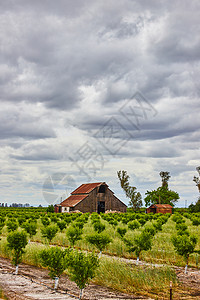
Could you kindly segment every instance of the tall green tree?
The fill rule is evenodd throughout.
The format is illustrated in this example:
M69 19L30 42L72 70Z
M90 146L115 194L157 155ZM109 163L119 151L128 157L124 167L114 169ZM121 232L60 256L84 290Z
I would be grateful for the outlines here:
M162 182L162 187L164 187L168 188L168 182L171 176L169 174L171 173L167 171L163 172L165 171L162 171L158 174L160 174Z
M169 204L173 206L175 205L179 198L179 194L177 192L170 190L169 191L168 184L169 178L172 177L168 174L170 174L168 171L164 172L165 171L161 171L159 174L161 177L162 182L162 186L157 188L157 190L148 191L145 193L146 197L144 199L146 207L152 204Z
M137 192L137 188L133 186L130 186L129 182L129 178L130 178L126 171L122 170L121 172L121 170L117 172L118 177L120 181L120 184L126 195L126 197L130 199L129 202L129 206L131 206L134 210L138 210L142 205L142 197L140 193L141 192Z

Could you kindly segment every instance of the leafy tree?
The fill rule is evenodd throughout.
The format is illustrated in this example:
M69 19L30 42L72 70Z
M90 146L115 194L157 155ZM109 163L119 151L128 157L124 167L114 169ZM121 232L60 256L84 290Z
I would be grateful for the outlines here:
M65 221L61 220L63 221L57 221L57 224L61 232L65 229L67 225Z
M145 205L148 206L152 204L159 204L157 203L165 204L169 204L173 206L175 205L179 198L179 194L177 192L170 190L169 191L168 184L169 178L171 177L169 172L164 172L162 171L158 174L160 174L162 181L162 186L157 189L158 190L148 191L144 194L147 195L144 200L145 201Z
M96 222L92 225L94 226L94 230L99 233L103 232L105 229L105 225L100 222Z
M112 239L107 235L103 233L96 233L86 236L86 240L91 244L95 246L96 246L96 247L100 252L99 257L100 257L102 252L106 247L108 244L112 242Z
M52 205L50 205L48 206L46 212L47 210L47 214L49 212L50 213L54 213L54 206Z
M9 219L6 224L7 226L8 232L14 231L18 228L18 224L16 220L14 219Z
M156 234L156 230L154 226L153 225L149 225L144 228L144 232L145 232L149 233L152 237Z
M137 257L137 261L139 261L141 251L146 251L150 249L151 249L152 245L152 236L149 232L143 231L143 232L135 237L134 237L133 241L128 240L124 238L124 241L126 245L127 245L129 249L127 250L130 252L135 252Z
M160 174L162 181L162 187L164 187L168 188L168 184L169 178L172 176L168 175L171 173L169 172L165 171L167 172L162 171L158 174Z
M50 225L46 227L41 229L42 235L45 239L46 237L49 243L50 243L55 236L58 231L58 227L55 225Z
M55 246L57 247L50 247L52 248L42 250L39 255L41 260L41 262L44 267L48 267L49 272L50 270L49 274L52 279L55 278L55 282L54 289L57 289L60 276L62 275L64 271L67 267L67 261L66 254L68 258L70 252L69 251L68 249L64 250L63 250L59 247Z
M169 190L165 187L160 187L156 190L150 191L148 191L144 194L147 195L144 199L146 207L152 204L158 204L159 202L162 204L169 204L173 206L175 205L179 198L179 194L177 192L170 190Z
M28 234L29 234L30 238L32 238L37 232L37 224L34 222L28 222L24 223L23 227Z
M194 176L193 181L197 184L195 185L199 188L198 189L200 193L200 177L198 177ZM196 169L200 176L200 166L196 168Z
M77 241L80 240L83 232L82 229L81 229L78 227L70 226L72 227L69 227L66 233L66 235L71 245L74 246Z
M133 221L128 222L128 224L127 224L129 229L134 230L140 227L141 226L139 222L137 220L133 220Z
M126 228L118 227L117 230L118 235L119 234L121 238L123 238L127 231L127 229Z
M126 195L126 197L130 199L129 204L133 209L134 210L138 210L142 205L142 197L140 193L141 192L137 192L137 188L133 186L130 186L129 182L129 178L130 178L126 171L122 170L121 172L121 170L117 172L118 177L120 181L121 186L124 191Z
M194 236L181 235L177 235L172 237L172 242L174 246L176 252L180 255L184 257L186 261L185 273L187 273L187 269L189 260L190 253L191 255L194 251L195 247L197 243L197 238Z
M48 226L50 223L50 221L48 217L43 217L42 216L41 221L44 226Z
M12 262L16 267L15 275L16 274L17 276L18 272L18 266L21 262L23 253L25 253L24 248L26 247L27 243L27 237L26 233L22 231L22 232L15 231L10 233L9 234L7 238L8 248L12 250L13 258L12 257Z
M195 212L200 212L200 196L195 204L190 204L188 208L189 208L189 211L193 213L193 212L197 213Z
M95 272L98 266L99 266L99 262L98 257L94 254L81 252L79 251L74 251L74 252L70 259L68 268L69 274L70 279L76 283L80 290L80 294L79 299L81 299L83 290L90 281L95 275Z

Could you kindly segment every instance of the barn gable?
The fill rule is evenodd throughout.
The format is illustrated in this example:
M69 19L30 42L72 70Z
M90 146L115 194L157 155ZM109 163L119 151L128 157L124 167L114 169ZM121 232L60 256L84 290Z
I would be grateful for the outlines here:
M91 183L83 184L73 191L69 197L63 201L58 205L55 206L55 212L66 212L79 211L84 213L87 212L104 212L107 210L112 210L122 212L126 212L127 206L120 200L115 196L113 192L109 189L107 184L104 182L99 182L97 183Z

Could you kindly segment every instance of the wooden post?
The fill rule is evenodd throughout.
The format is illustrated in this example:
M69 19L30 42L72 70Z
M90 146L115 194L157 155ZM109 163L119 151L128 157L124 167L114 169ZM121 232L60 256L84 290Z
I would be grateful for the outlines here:
M172 281L170 281L170 300L172 300Z

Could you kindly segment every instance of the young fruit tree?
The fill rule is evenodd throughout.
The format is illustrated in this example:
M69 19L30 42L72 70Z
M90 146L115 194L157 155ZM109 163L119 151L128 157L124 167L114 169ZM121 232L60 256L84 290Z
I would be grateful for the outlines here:
M186 275L189 261L189 257L194 251L195 247L197 243L197 238L194 236L189 236L185 234L186 235L181 235L173 236L172 238L172 242L174 246L176 252L180 255L184 257L186 261L185 272Z
M86 253L78 251L74 251L70 257L71 258L68 262L68 270L70 279L76 283L80 290L80 294L79 299L81 299L83 294L83 290L90 281L95 275L95 272L98 266L99 266L99 262L98 258L95 254L91 253Z
M88 242L93 245L97 247L96 248L100 251L99 256L100 259L102 252L108 244L112 242L112 239L107 235L103 233L95 233L87 236L86 237L87 242Z
M127 231L127 229L126 228L118 227L117 230L118 235L119 234L121 238L123 238Z
M58 231L58 227L55 225L50 225L46 227L41 229L42 236L47 239L49 243L50 243L55 236Z
M131 252L135 252L137 257L137 261L139 261L140 257L140 253L143 251L146 251L151 249L152 245L152 236L149 232L145 231L142 232L142 233L135 237L134 237L133 241L130 241L125 238L124 239L125 244L128 246L128 251Z
M12 250L13 258L12 257L12 262L16 268L15 274L17 275L18 273L18 266L22 261L22 257L23 253L25 253L24 249L26 246L28 242L27 241L27 237L26 233L22 231L23 232L14 231L9 234L7 238L7 242L8 248Z
M37 232L37 223L33 222L27 222L23 224L23 227L28 234L29 234L30 238L31 239Z
M67 231L66 234L67 238L69 241L71 246L74 246L76 242L82 238L82 236L81 238L83 232L81 228L74 226L70 226Z
M52 248L42 250L39 255L41 260L41 264L45 267L47 267L50 272L49 271L49 276L53 279L55 279L54 289L57 289L59 281L60 276L62 275L64 271L67 267L67 260L66 255L68 258L70 251L71 250L65 249L67 250L62 250L62 248L58 247L50 247Z

